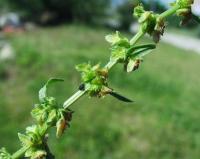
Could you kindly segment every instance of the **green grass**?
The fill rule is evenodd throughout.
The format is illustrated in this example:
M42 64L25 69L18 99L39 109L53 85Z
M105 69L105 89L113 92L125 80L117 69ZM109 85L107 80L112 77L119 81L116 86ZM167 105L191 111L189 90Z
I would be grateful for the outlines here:
M200 117L199 96L200 80L199 76L200 60L200 56L191 52L187 52L177 48L160 43L156 51L146 57L139 70L131 74L126 74L120 65L112 69L109 79L110 86L111 86L136 102L132 104L126 104L118 101L109 96L103 99L99 99L83 97L71 107L75 112L70 128L61 139L57 140L54 135L55 131L50 132L50 141L51 149L58 159L70 158L75 159L156 159L200 159L200 129L199 125ZM7 79L1 77L0 84L0 92L1 96L0 105L0 122L1 126L0 131L0 147L4 146L8 147L10 151L14 151L19 148L19 142L17 138L17 132L23 132L25 127L33 122L30 116L30 112L34 103L38 102L37 92L49 77L60 77L65 79L64 83L58 84L51 89L51 93L56 96L61 103L76 91L80 81L80 77L73 67L78 63L90 61L93 65L97 62L102 62L102 65L106 63L109 57L109 45L105 42L104 36L111 31L102 29L71 25L55 28L38 29L33 32L17 34L9 38L16 51L17 56L15 61L5 64L8 75ZM143 42L148 42L144 38Z

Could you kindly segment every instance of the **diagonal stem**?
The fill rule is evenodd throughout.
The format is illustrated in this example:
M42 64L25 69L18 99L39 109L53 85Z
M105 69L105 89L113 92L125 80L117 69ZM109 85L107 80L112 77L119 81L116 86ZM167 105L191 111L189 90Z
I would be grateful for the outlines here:
M83 91L80 90L78 91L73 95L66 101L65 101L63 105L64 109L66 109L75 102L86 93L87 89Z
M25 146L23 147L17 151L12 155L12 159L17 159L21 158L24 154L24 153L30 148Z

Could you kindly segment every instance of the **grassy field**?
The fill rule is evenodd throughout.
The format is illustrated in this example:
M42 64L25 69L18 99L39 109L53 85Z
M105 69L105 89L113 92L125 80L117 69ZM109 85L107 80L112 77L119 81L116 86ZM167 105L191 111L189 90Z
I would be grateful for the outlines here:
M199 105L200 99L200 56L191 52L187 52L177 48L161 43L156 51L146 57L140 69L132 74L126 74L120 65L112 69L109 79L110 86L111 86L136 102L132 104L125 104L114 99L108 96L103 99L89 99L85 96L71 107L75 112L72 122L71 127L61 139L57 140L54 135L55 131L50 132L50 141L51 149L58 159L134 159L200 159L200 109ZM38 29L33 32L25 33L19 33L9 37L17 55L15 61L4 64L1 64L0 75L0 137L0 147L5 146L12 152L19 148L20 144L17 138L17 132L23 132L26 126L31 124L30 110L33 108L33 104L38 102L38 91L48 78L53 77L60 77L65 79L64 83L58 84L51 89L52 95L56 96L60 103L61 103L76 91L80 81L80 76L73 67L77 64L89 61L93 64L99 62L106 63L109 56L109 45L105 42L104 37L110 31L96 28L72 25L55 28ZM148 42L144 38L143 42Z

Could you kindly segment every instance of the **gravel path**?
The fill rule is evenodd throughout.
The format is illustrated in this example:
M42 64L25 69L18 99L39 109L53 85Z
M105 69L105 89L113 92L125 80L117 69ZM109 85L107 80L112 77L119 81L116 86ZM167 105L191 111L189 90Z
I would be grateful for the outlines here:
M164 36L161 37L161 41L175 46L188 51L188 50L191 51L195 52L199 54L200 54L200 39L187 36L173 33L166 32L165 31ZM137 31L139 26L136 24L132 24L130 30L134 35Z
M162 36L162 41L170 44L175 46L186 50L190 50L195 52L199 54L200 54L200 39L190 37L182 35L178 35L170 33L165 33L163 37Z

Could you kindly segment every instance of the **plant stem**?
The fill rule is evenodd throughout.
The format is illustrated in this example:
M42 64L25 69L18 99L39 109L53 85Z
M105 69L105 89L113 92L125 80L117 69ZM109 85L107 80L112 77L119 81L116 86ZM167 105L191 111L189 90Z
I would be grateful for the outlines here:
M78 91L73 95L66 101L65 101L63 105L64 109L66 109L81 97L86 93L87 89L86 89L83 91L80 90Z
M141 37L145 34L142 30L142 28L140 28L137 34L130 40L130 44L132 45L136 44Z
M162 19L163 19L174 14L180 7L177 5L174 6L168 10L159 15L159 18Z
M17 151L12 155L12 159L18 159L23 156L25 152L30 148L28 147L23 147Z
M116 61L110 61L103 67L109 70L118 62Z

